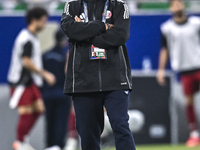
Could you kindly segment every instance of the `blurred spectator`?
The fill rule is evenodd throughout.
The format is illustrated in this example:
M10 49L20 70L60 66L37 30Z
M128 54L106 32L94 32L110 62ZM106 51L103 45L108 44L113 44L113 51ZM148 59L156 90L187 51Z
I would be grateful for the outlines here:
M67 132L67 122L70 110L71 103L70 101L70 97L63 94L63 85L65 77L64 72L65 72L66 56L66 52L67 40L65 36L62 31L58 31L55 35L56 43L55 47L51 50L43 55L43 59L44 67L47 70L51 72L56 76L57 80L56 84L55 85L50 87L49 85L45 83L44 85L43 92L44 101L46 109L46 114L47 136L47 140L46 140L48 148L44 150L59 150L64 147L66 134Z
M18 110L19 117L17 129L17 140L13 144L13 150L35 150L25 139L28 135L30 131L39 117L44 111L44 107L41 95L39 89L43 85L42 78L43 77L49 85L53 85L55 83L55 79L54 75L47 71L43 70L42 63L40 47L40 43L36 35L43 29L44 29L47 21L48 15L45 9L37 7L39 8L34 8L28 11L27 16L26 14L27 27L20 32L15 41L14 47L12 53L11 63L8 75L8 79L11 89L11 94L10 107L13 109L17 108Z
M75 121L75 116L74 107L72 106L71 114L70 114L68 126L69 126L68 129L69 130L68 133L68 138L65 149L63 150L76 150L78 145L78 134L76 130Z
M181 82L183 87L183 91L185 96L185 103L186 115L188 122L188 127L190 130L190 135L186 143L187 147L194 147L200 145L200 136L197 119L196 112L194 106L194 97L195 93L199 91L200 75L200 42L199 44L200 36L200 17L194 16L188 16L185 12L185 6L183 0L170 0L170 9L172 13L172 18L168 20L164 23L161 26L162 47L160 52L159 67L157 78L160 85L165 85L165 69L167 62L169 56L170 56L171 64L173 70L180 73L181 77Z

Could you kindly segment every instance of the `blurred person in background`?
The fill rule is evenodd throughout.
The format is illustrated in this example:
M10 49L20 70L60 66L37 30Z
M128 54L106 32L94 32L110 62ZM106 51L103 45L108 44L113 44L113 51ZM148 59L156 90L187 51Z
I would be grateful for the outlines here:
M66 146L64 150L76 150L78 145L78 140L79 142L78 137L78 135L75 124L75 115L74 108L72 105L71 110L71 112L69 117L68 128L68 138L66 144Z
M48 18L48 14L46 10L42 8L37 7L32 9L27 12L26 19L28 26L20 32L15 41L14 47L12 53L11 63L8 75L8 79L11 89L11 94L10 107L14 109L14 108L18 108L19 117L17 129L17 140L13 144L13 149L18 150L35 150L25 140L25 138L33 127L38 118L45 110L39 88L43 85L42 77L46 80L49 85L53 85L55 82L55 78L53 74L43 69L41 53L40 44L37 35L42 29L44 29Z
M64 147L66 134L67 132L67 122L71 106L71 101L69 96L63 94L63 85L65 78L66 53L68 46L67 48L68 43L65 34L60 30L56 32L55 36L56 44L54 48L47 52L43 55L43 60L44 68L54 74L57 80L56 84L52 85L54 86L49 86L49 84L48 83L44 83L43 90L42 90L46 112L46 124L47 128L46 132L47 132L46 140L48 149L47 147L45 150L60 150Z
M199 91L200 75L200 17L192 16L188 16L185 12L185 8L183 0L170 0L170 9L173 15L172 18L167 21L161 25L162 41L162 47L160 52L159 67L158 73L157 75L157 79L160 85L165 85L165 69L168 59L168 55L170 55L171 61L171 65L173 70L179 72L181 76L181 82L183 86L184 93L186 101L186 115L190 131L190 136L186 143L187 147L192 147L196 146L200 144L200 138L198 128L197 119L194 108L194 97L195 93Z

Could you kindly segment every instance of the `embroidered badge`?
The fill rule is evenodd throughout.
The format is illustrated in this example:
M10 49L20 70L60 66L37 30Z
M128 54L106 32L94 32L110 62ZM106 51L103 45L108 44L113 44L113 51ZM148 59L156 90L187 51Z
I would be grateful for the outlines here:
M112 12L108 10L107 11L106 19L110 19L112 15Z
M110 19L111 15L112 17L112 12L109 10L107 10L106 19ZM102 15L103 17L103 14Z

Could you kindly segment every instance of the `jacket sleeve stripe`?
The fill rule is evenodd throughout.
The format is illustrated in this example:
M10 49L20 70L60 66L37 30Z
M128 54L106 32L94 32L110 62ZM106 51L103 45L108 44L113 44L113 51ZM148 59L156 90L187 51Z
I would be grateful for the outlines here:
M124 19L129 19L129 13L127 4L124 3L123 6L124 4Z

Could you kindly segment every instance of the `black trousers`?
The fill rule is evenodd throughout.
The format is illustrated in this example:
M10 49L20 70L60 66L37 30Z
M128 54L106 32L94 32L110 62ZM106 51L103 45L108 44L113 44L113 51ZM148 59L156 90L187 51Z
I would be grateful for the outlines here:
M68 118L70 111L71 105L71 101L69 96L64 96L60 97L48 99L45 99L44 101L46 109L46 114L45 112L46 120L46 139L47 147L50 147L56 145L62 148L63 148L65 144L65 140L67 132L67 126Z
M133 137L129 127L128 121L129 117L127 112L128 110L129 98L129 94L122 90L116 90L118 91L106 92L91 93L81 94L77 94L73 96L73 100L75 109L76 117L76 127L79 134L81 138L81 142L82 150L100 150L100 137L102 133L104 126L104 114L103 105L106 108L108 117L112 127L115 139L116 150L135 150L135 145Z

